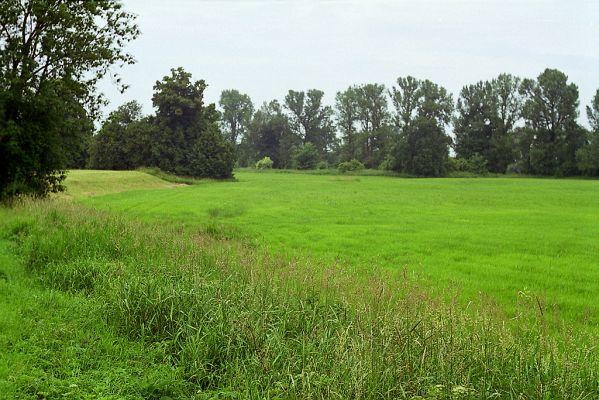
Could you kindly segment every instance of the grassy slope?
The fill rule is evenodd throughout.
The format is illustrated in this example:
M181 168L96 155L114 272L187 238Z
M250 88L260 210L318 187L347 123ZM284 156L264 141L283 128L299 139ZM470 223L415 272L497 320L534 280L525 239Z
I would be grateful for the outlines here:
M180 185L171 183L152 175L138 171L107 171L85 170L75 170L68 173L65 185L67 189L65 193L60 194L59 197L74 198L78 198L103 195L127 191L132 191L148 189L162 189L175 187Z
M533 179L403 179L382 177L326 176L294 174L254 173L245 171L237 174L238 182L217 182L174 190L114 194L81 201L99 208L122 211L150 220L177 220L201 226L225 226L224 230L234 229L258 239L272 251L297 256L323 259L328 262L339 259L355 264L411 269L431 277L436 281L460 286L468 297L480 292L494 296L514 315L518 301L529 296L541 296L548 311L557 312L568 321L577 321L596 326L599 306L595 296L599 291L599 241L599 186L595 181Z

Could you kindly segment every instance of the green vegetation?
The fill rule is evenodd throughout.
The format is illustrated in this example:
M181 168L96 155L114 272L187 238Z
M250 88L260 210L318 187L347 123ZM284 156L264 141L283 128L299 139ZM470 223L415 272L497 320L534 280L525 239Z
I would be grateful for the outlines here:
M378 273L359 277L338 267L278 259L256 249L218 240L176 224L140 224L122 215L107 215L74 204L57 201L28 203L11 210L1 209L0 229L3 276L0 282L2 308L0 342L5 350L0 355L0 387L8 398L269 398L424 398L428 399L596 397L599 393L599 359L590 339L568 329L561 336L546 335L534 300L522 305L522 323L510 331L492 306L478 301L466 308L453 301L444 302L428 295L411 275Z
M106 171L84 170L78 170L68 174L66 181L66 191L59 196L78 199L84 197L99 196L114 193L147 189L158 189L175 187L177 183L189 183L187 182L175 182L169 183L167 179L163 179L163 175L156 170L153 170L151 175L148 170L140 171ZM155 174L159 176L151 176Z
M246 170L237 172L238 183L211 183L172 190L139 191L134 194L122 193L82 200L86 204L99 208L124 211L131 215L151 221L177 221L210 230L227 232L230 236L256 239L277 254L367 267L377 271L385 267L399 272L405 267L431 279L442 287L450 285L460 288L468 300L480 292L494 297L512 317L517 316L516 306L523 296L539 296L546 313L561 321L597 329L599 310L595 297L599 289L599 271L596 256L599 252L599 212L598 188L595 181L503 178L436 179L424 180L381 177L270 173L254 173Z
M0 122L0 200L22 193L43 195L60 190L65 168L72 166L84 167L86 148L93 132L93 120L102 102L95 89L96 83L107 75L120 82L110 66L121 66L133 62L133 57L124 50L125 45L138 36L139 30L134 22L135 16L123 10L121 3L113 0L97 2L77 2L25 0L5 0L0 2Z

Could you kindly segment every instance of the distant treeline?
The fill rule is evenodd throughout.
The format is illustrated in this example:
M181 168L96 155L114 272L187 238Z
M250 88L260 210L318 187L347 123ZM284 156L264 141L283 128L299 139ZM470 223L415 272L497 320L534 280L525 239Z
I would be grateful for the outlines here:
M337 93L333 107L324 104L322 90L295 91L289 90L282 103L273 99L256 110L250 97L235 90L223 90L219 101L220 111L214 104L204 105L205 81L192 82L190 74L179 68L154 86L153 104L156 110L155 115L143 116L138 102L124 104L111 114L91 140L87 150L81 157L73 159L72 166L102 169L132 169L143 166L155 166L181 175L229 177L235 161L239 167L252 167L267 156L272 162L259 164L277 168L307 169L337 167L341 164L344 169L363 167L390 170L418 176L443 176L453 171L478 173L517 173L552 176L599 175L599 90L586 110L591 131L578 124L579 95L577 87L559 70L547 69L535 79L523 79L504 73L490 81L481 81L463 87L456 101L446 89L428 80L420 80L410 76L400 77L390 89L381 84L355 85Z

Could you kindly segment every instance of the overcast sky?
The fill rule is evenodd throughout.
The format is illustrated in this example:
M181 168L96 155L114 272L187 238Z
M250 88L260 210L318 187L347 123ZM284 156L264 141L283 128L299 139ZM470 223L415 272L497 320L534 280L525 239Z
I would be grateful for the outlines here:
M137 14L142 34L129 48L139 62L120 71L125 81L132 87L122 96L109 81L103 82L100 88L111 102L108 111L133 98L143 104L145 113L153 112L151 101L154 83L169 73L170 68L181 66L193 74L194 79L204 79L209 85L206 95L209 102L217 102L222 90L234 88L250 95L256 105L275 98L281 100L289 89L302 90L317 88L324 91L326 102L333 105L335 93L353 84L382 82L390 88L398 76L412 75L422 79L427 78L445 87L456 96L463 85L493 78L504 71L523 77L535 77L547 67L560 69L579 87L582 119L585 124L584 109L599 86L599 0L435 0L413 1L389 0L124 0L125 8Z

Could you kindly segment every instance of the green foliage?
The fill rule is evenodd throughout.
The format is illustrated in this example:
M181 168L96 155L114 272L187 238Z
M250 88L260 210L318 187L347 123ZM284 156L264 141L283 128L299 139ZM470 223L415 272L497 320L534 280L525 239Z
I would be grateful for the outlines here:
M586 175L593 176L599 176L599 131L589 134L589 142L576 151L577 168Z
M328 164L327 162L323 160L324 161L319 161L316 165L316 169L319 170L324 170L328 169Z
M394 170L417 176L444 176L446 173L446 167L449 149L449 145L451 140L444 132L434 119L428 119L424 117L419 117L404 130L400 137L399 141L395 148L394 155L396 162Z
M527 79L523 80L520 90L526 99L522 112L528 127L534 132L530 153L530 173L546 175L570 175L576 173L576 152L584 143L584 135L577 123L579 99L578 101L578 89L575 84L567 82L568 78L563 72L555 69L547 69L535 80Z
M225 134L228 140L233 144L237 144L239 138L245 136L254 111L254 106L249 96L245 94L241 94L238 90L233 89L222 91L219 102L219 104L222 109L220 120Z
M157 132L150 119L142 117L141 106L137 101L132 101L121 106L110 114L98 133L93 137L90 148L89 167L93 169L120 170L128 170L150 165L151 161L151 154L152 138Z
M216 127L212 127L212 129L207 129L197 140L192 148L191 154L189 154L189 167L186 169L192 177L208 178L225 179L232 178L235 159L235 153L233 144L223 139Z
M356 159L360 156L360 146L358 132L356 125L359 118L359 92L356 86L351 86L343 92L337 92L335 107L336 112L337 128L341 131L343 143L342 148L342 158L347 160Z
M366 167L361 162L355 159L352 159L352 160L340 163L338 167L339 172L344 173L351 171L359 171L364 169Z
M155 124L157 128L152 147L152 161L149 165L158 167L166 171L185 176L215 178L227 178L232 176L232 171L235 161L235 157L233 144L225 140L219 131L218 124L219 115L214 104L204 105L204 91L208 85L202 80L193 82L190 75L183 68L171 69L171 75L156 83L152 100L156 111Z
M39 96L26 99L16 99L12 92L0 92L0 201L21 194L29 194L39 196L43 196L63 189L62 182L65 176L64 169L66 162L60 126L61 122L59 116L62 107L59 99Z
M77 2L26 0L8 0L0 2L1 27L0 32L0 96L0 158L4 164L0 174L0 198L26 193L42 196L61 188L60 183L64 177L63 170L68 166L81 166L85 147L91 133L90 117L95 115L101 102L95 91L96 82L108 73L109 67L133 62L132 57L124 51L125 44L134 39L139 33L132 14L123 11L121 3L116 1L92 2Z
M290 128L288 118L283 114L282 109L278 101L274 100L269 103L266 103L255 113L247 133L242 139L239 149L240 154L242 158L240 163L243 167L253 165L254 161L262 158L268 155L273 161L273 168L290 168L292 165L292 151L293 147L301 143L301 139L294 134Z
M295 168L302 170L315 169L318 162L320 158L320 154L318 150L312 143L308 142L299 146L294 150L293 155L293 160Z
M596 132L599 132L599 88L594 95L591 105L586 107L587 116L589 121L591 125L591 129Z
M267 156L256 162L255 167L257 169L263 170L264 169L272 169L273 163L273 161Z
M501 74L495 79L463 87L457 102L457 108L458 114L453 121L455 138L454 147L457 157L467 159L478 153L488 161L488 169L493 172L504 173L508 165L514 161L514 146L511 134L514 125L520 117L522 106L522 99L519 93L520 79L508 74Z
M322 158L337 146L333 120L333 111L331 107L323 104L324 91L312 89L305 92L298 92L291 89L285 97L285 107L289 112L289 120L290 126L296 136L300 138L304 144L311 143L317 150Z
M396 162L393 156L389 154L385 158L381 163L378 168L378 170L383 171L392 171L394 166L395 166Z
M477 153L476 152L473 156L467 159L461 158L448 158L448 167L449 171L454 172L466 172L481 176L487 175L489 171L488 171L487 167L488 163L484 157Z

